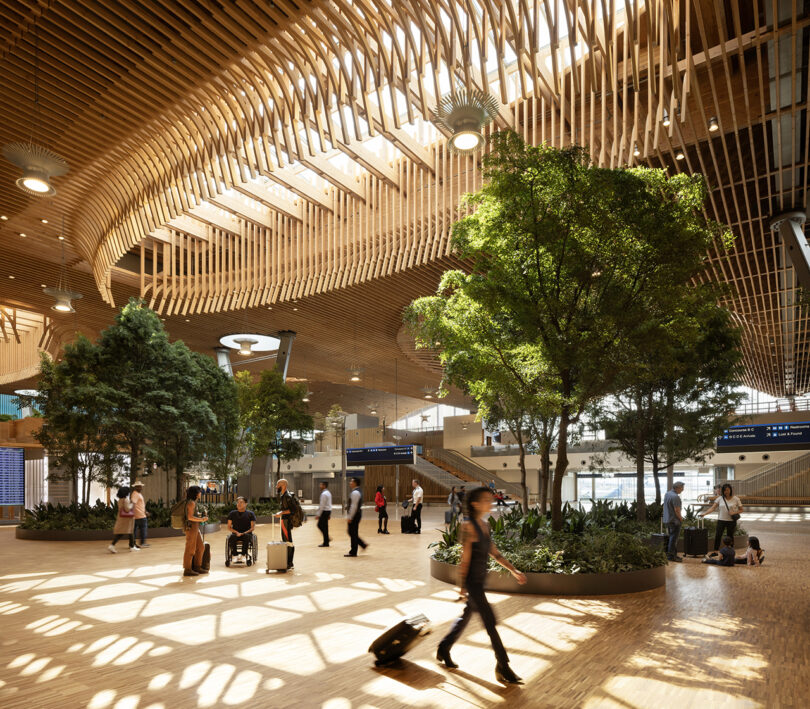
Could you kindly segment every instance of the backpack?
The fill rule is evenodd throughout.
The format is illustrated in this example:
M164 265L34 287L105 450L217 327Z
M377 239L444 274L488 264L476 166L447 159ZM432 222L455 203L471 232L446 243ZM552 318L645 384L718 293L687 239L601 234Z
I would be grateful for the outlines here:
M186 519L185 512L185 507L188 501L184 499L176 502L171 508L171 528L184 531Z
M290 517L293 528L301 527L305 519L304 513L299 501L293 493L289 493L290 499Z

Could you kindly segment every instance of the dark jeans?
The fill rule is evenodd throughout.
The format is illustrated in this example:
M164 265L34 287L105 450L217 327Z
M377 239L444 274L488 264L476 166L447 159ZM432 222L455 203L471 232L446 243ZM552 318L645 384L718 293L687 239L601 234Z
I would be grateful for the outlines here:
M131 548L135 546L135 538L134 533L128 535L124 534L114 534L112 542L113 547L121 538L128 537L129 541L129 547Z
M509 659L496 628L496 619L493 611L487 599L482 585L471 585L467 587L468 595L467 602L462 615L455 621L447 635L441 640L440 647L445 648L449 651L453 644L457 641L469 622L473 612L478 612L489 636L495 653L498 665L504 666L508 665Z
M722 521L718 520L715 537L714 546L715 551L719 550L723 535L724 536L730 536L733 542L737 521Z
M502 498L496 498L496 506L507 506L505 500Z
M351 545L349 554L357 556L358 551L358 545L364 549L368 546L359 536L359 528L360 518L359 516L349 521L348 526L348 532L350 537Z
M669 536L667 551L667 557L671 559L677 556L677 544L680 533L681 523L679 522L675 523L671 522L666 524Z
M331 511L322 511L318 519L317 526L323 536L323 544L328 547L329 544L329 522L331 515Z
M247 553L248 544L251 539L251 532L247 532L238 537L236 533L231 534L228 539L230 544L231 554L235 555L238 554Z
M134 520L134 534L136 538L140 539L140 544L142 545L146 542L147 536L148 520L145 516L144 518Z
M414 506L412 513L413 523L415 526L417 531L421 533L421 519L422 503L417 504L419 505Z
M388 521L389 515L388 515L386 507L382 507L378 513L378 531L383 529L387 531Z

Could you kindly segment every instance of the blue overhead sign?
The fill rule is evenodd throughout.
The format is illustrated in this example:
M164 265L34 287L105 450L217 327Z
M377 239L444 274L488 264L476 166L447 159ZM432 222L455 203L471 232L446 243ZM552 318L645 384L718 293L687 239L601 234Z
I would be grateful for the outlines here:
M398 446L385 446L358 448L350 448L346 450L346 459L347 465L378 465L413 464L415 461L415 451L413 445L402 445Z
M734 426L724 431L722 436L717 439L717 448L719 452L726 450L752 450L757 449L761 450L786 449L794 448L799 449L810 448L810 422L795 422L793 423L783 423Z
M21 506L25 504L24 450L19 448L0 447L0 505L8 505Z

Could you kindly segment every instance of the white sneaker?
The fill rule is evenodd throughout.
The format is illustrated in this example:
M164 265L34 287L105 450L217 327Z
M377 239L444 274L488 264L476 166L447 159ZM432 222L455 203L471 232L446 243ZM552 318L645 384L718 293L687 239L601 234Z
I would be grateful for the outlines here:
M138 546L134 546L129 548L130 552L140 551L140 549Z
M109 552L113 553L113 554L117 553L117 550L114 545L110 544L107 548Z

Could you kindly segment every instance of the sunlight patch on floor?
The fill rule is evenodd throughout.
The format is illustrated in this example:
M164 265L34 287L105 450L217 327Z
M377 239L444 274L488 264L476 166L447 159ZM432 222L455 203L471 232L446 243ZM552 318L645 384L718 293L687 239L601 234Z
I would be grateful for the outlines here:
M303 676L310 676L326 670L326 666L315 644L310 636L305 634L293 634L265 643L258 644L235 653L235 657L278 671Z
M686 678L671 682L643 677L627 675L618 675L605 682L597 696L590 697L583 703L583 709L603 709L610 707L625 709L649 709L650 697L655 696L660 707L690 706L719 707L733 709L758 709L764 705L749 698L723 690L712 689Z

